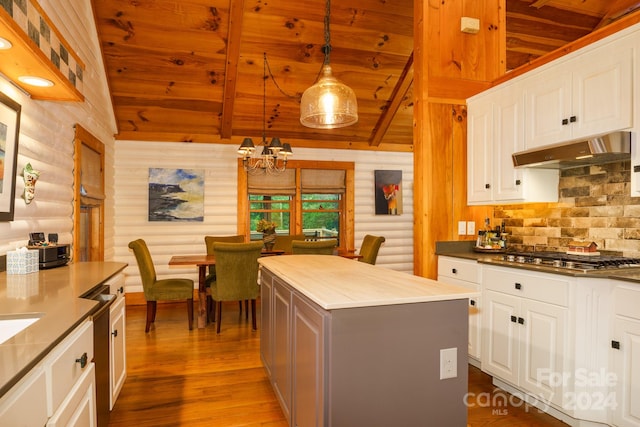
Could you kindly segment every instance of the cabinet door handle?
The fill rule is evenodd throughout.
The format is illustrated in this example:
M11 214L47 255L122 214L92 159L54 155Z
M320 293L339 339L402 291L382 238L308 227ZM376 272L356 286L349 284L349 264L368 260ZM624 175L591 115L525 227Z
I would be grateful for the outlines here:
M121 293L122 295L124 292L124 288L121 286L122 287L118 288L117 292Z
M516 323L517 321L517 317L512 315L511 317L510 315L510 318L511 322Z
M476 305L476 301L474 300L470 300L470 304L471 306L475 306Z
M490 189L491 187L492 186L488 183L486 184L485 185L485 189Z
M454 268L451 270L453 274L457 274L457 270L458 269Z
M75 360L76 363L80 363L81 368L85 368L87 364L88 358L88 356L86 352L81 356L81 357Z
M516 281L515 285L515 289L520 290L522 289L522 287L521 283L517 283Z
M521 185L521 181L522 180L518 179L515 181L515 185Z
M571 123L575 123L577 121L577 117L575 116L571 116L569 120Z
M525 318L519 317L518 318L518 323L522 325L524 325L525 320L523 319Z
M611 343L611 347L614 349L618 349L619 351L620 347L620 342L618 341L612 340Z
M565 118L565 119L562 120L562 125L568 125L569 121L569 120Z
M112 336L117 337L118 333L118 330L114 330L112 333Z

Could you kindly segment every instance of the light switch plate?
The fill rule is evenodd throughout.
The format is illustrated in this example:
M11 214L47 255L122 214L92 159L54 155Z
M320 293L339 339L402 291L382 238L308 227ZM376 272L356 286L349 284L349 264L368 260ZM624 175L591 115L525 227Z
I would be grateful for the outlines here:
M458 224L458 235L466 235L467 230L466 223L465 221L459 221Z
M473 221L468 221L467 224L467 235L475 235L475 222Z

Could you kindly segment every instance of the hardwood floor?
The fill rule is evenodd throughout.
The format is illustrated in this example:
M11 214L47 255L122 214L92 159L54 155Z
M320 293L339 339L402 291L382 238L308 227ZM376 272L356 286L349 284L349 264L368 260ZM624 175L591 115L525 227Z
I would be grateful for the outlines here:
M243 316L239 321L238 306L235 302L223 305L221 334L217 335L213 324L202 330L188 330L185 303L158 304L156 322L148 334L144 334L145 306L127 306L127 359L128 377L110 418L109 427L180 426L286 426L286 422L264 370L259 355L259 332L251 331L251 322ZM515 398L509 399L510 405L502 407L500 398L510 396L491 385L490 377L473 367L469 367L469 397L468 426L512 427L517 426L567 426L556 419L518 402ZM492 398L498 402L491 405Z

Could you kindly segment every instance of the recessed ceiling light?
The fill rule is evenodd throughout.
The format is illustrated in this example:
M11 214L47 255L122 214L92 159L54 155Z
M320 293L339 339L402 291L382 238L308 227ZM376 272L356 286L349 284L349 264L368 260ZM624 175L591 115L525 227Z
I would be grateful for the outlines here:
M40 77L32 76L19 76L18 80L26 84L39 87L50 87L54 85L55 84L51 81Z
M1 37L0 38L0 50L6 50L12 48L12 43L8 40Z

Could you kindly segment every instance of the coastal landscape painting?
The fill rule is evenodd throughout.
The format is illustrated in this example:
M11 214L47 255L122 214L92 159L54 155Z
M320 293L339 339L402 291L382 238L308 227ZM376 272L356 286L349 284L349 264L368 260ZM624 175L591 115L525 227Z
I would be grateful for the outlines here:
M148 221L191 222L201 222L204 218L204 170L184 169L150 168L149 172L148 197L149 201L148 216Z

